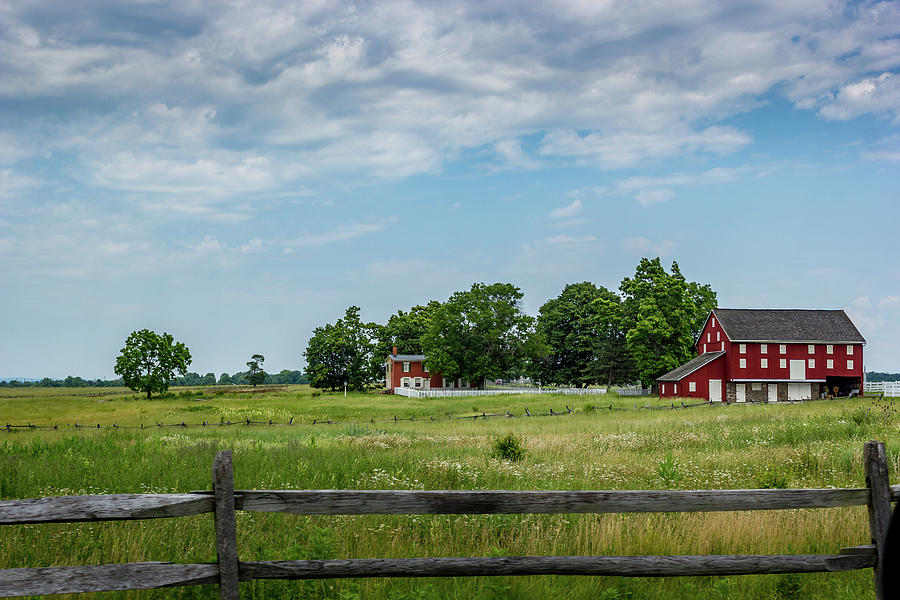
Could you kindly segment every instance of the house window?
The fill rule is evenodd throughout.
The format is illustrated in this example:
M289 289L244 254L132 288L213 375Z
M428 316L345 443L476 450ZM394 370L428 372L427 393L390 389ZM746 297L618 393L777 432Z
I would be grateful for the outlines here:
M692 392L696 392L696 382L691 381L690 383L689 381L689 391Z
M808 347L808 353L810 354L814 354L815 352L815 345L813 344L809 344Z
M767 344L761 344L760 347L760 353L763 354L767 354Z
M746 368L746 360L745 358L741 358L740 360L739 358L739 368L743 368L742 369Z
M786 344L780 344L779 347L779 353L782 354L786 354Z
M414 380L414 386L417 388L421 388L423 383L422 378L420 377L415 377Z
M834 365L833 363L834 363L833 359L828 359L826 362L826 366L829 370L833 369Z
M402 365L402 372L406 373L410 372L410 363L408 362L403 362Z
M673 393L676 394L678 393L678 384L676 383L677 384L673 384Z
M826 346L826 353L830 355L833 354L833 345L829 344L827 345Z
M405 377L401 378L401 383L402 387L407 388L411 387L410 386L410 378L408 377Z
M779 362L779 368L783 369L787 368L787 363L786 359L780 359Z
M768 367L768 363L767 358L762 358L760 362L760 367L763 369L767 369Z
M720 341L721 340L720 336L720 332L717 331L716 333L717 333L716 337L717 341Z
M852 359L848 359L850 360L847 360L847 369L849 370L853 370L854 366L854 362Z
M847 355L853 355L854 351L854 349L853 345L847 345L846 347L846 351Z
M740 344L739 347L739 353L744 354L746 353L746 344Z
M665 394L665 383L662 383L661 386L661 394Z
M808 368L810 369L814 369L815 367L815 359L808 359Z

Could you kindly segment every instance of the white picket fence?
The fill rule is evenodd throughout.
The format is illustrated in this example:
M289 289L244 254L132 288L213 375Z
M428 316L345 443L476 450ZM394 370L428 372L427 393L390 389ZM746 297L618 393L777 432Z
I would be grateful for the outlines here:
M900 397L900 381L882 382L870 382L866 381L864 387L864 392L867 394L875 393L893 397Z
M427 390L410 388L395 387L393 393L411 398L458 397L483 396L492 396L516 394L537 394L582 395L601 395L607 393L607 388L522 388L481 390L475 389L431 389ZM650 391L636 388L618 388L611 390L621 395L637 396L648 395Z

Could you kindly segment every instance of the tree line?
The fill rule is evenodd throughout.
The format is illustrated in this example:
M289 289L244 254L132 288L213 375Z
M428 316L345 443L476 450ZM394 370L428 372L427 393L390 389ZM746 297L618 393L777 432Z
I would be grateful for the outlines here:
M344 385L359 391L384 376L384 362L395 346L401 354L425 354L428 371L441 373L445 378L475 382L482 387L488 380L526 376L539 383L584 386L635 383L651 386L655 378L691 359L695 340L710 310L716 307L716 294L709 285L687 281L675 261L668 272L659 259L641 259L632 277L623 278L617 292L589 282L567 284L558 297L543 303L536 318L523 313L521 289L509 283L474 283L469 290L456 292L443 302L433 301L391 315L385 324L361 321L359 306L350 306L336 322L316 327L304 353L307 364L306 374L312 387L338 389Z

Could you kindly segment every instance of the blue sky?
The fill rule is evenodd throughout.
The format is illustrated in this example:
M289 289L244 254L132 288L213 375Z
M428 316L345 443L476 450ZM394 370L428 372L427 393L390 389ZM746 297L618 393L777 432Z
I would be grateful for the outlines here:
M893 2L592 2L373 2L369 3L271 2L0 2L0 315L0 376L111 377L115 356L132 329L167 331L191 347L194 372L236 372L253 353L263 353L268 371L302 368L301 354L313 328L359 304L365 319L383 322L393 311L447 296L476 282L508 281L522 287L530 314L570 282L589 280L614 289L644 255L677 261L688 279L712 284L724 308L845 308L867 339L866 369L900 371L900 294L898 180L900 169L900 4Z

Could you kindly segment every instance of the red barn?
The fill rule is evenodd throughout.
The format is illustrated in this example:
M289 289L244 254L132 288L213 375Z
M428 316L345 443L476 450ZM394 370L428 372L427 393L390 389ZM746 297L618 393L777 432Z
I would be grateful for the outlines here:
M425 364L426 356L421 354L407 355L397 354L397 349L393 347L393 353L385 360L385 386L388 391L398 387L403 387L424 390L435 388L446 389L466 389L476 386L460 380L445 380L440 373L430 373Z
M853 395L862 393L864 339L843 310L721 309L714 309L708 317L696 344L697 357L657 379L660 397L687 397L729 402L771 402L817 398L827 395Z

